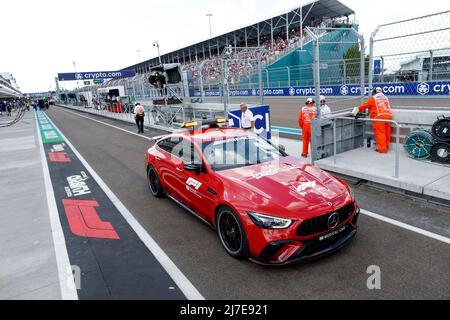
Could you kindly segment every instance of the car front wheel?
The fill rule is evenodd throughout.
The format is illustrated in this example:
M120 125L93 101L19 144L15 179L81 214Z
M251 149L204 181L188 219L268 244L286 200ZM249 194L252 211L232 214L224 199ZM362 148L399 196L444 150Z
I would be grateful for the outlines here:
M153 166L149 166L149 167L147 171L147 179L149 188L153 196L157 197L161 197L165 194L161 186L160 181L158 174Z
M238 216L231 208L227 207L223 207L219 209L217 216L217 231L221 242L226 252L235 258L240 259L248 259L248 244L247 239L244 228Z

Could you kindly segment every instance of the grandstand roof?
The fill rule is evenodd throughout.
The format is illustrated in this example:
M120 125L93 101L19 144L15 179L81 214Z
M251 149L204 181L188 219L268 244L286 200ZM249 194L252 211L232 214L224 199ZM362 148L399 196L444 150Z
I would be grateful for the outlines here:
M205 54L210 52L217 53L226 45L256 39L265 36L272 35L279 32L280 29L284 31L303 26L308 24L311 18L334 18L350 16L356 12L337 0L316 0L306 4L299 8L295 8L291 10L242 27L215 37L210 38L180 49L161 55L162 63L180 62L191 59L198 54ZM134 69L139 73L148 72L151 67L159 64L158 56L151 59L128 67L123 69Z

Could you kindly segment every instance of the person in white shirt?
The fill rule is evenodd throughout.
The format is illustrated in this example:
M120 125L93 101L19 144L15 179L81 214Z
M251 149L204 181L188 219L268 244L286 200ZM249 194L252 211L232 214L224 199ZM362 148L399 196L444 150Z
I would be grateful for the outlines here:
M331 114L331 110L328 105L327 105L325 96L321 95L320 98L320 117L327 117Z
M241 127L246 130L250 130L254 129L255 123L253 114L248 108L247 104L245 103L241 103L240 107L241 113L242 111L241 120Z
M134 115L135 119L138 129L138 133L144 133L144 123L145 109L139 104L141 103L136 103L135 106L134 111Z

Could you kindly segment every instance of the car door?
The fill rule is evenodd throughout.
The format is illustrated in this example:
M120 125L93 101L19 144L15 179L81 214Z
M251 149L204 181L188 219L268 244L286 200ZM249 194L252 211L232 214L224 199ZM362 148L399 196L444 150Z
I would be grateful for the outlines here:
M183 151L182 158L183 162L184 180L185 187L183 189L184 197L189 203L189 207L196 213L203 218L213 223L214 216L214 212L216 201L217 192L214 188L214 177L204 169L199 172L184 170L184 164L189 163L202 164L202 159L201 154L198 148L190 140L186 139L183 142Z
M159 176L164 188L165 188L168 193L179 199L183 195L179 188L183 188L183 181L184 177L180 177L180 173L183 173L182 166L183 168L183 163L179 155L177 155L177 151L180 145L183 140L182 137L173 136L162 140L156 144L161 151L156 158L156 160L159 170Z

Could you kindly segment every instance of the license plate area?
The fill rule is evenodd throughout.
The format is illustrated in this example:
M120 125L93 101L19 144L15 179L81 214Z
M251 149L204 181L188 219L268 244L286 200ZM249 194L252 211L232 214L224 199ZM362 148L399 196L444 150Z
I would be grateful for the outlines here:
M332 239L339 235L345 231L346 231L349 226L348 225L344 225L330 232L317 237L317 241L322 242Z

